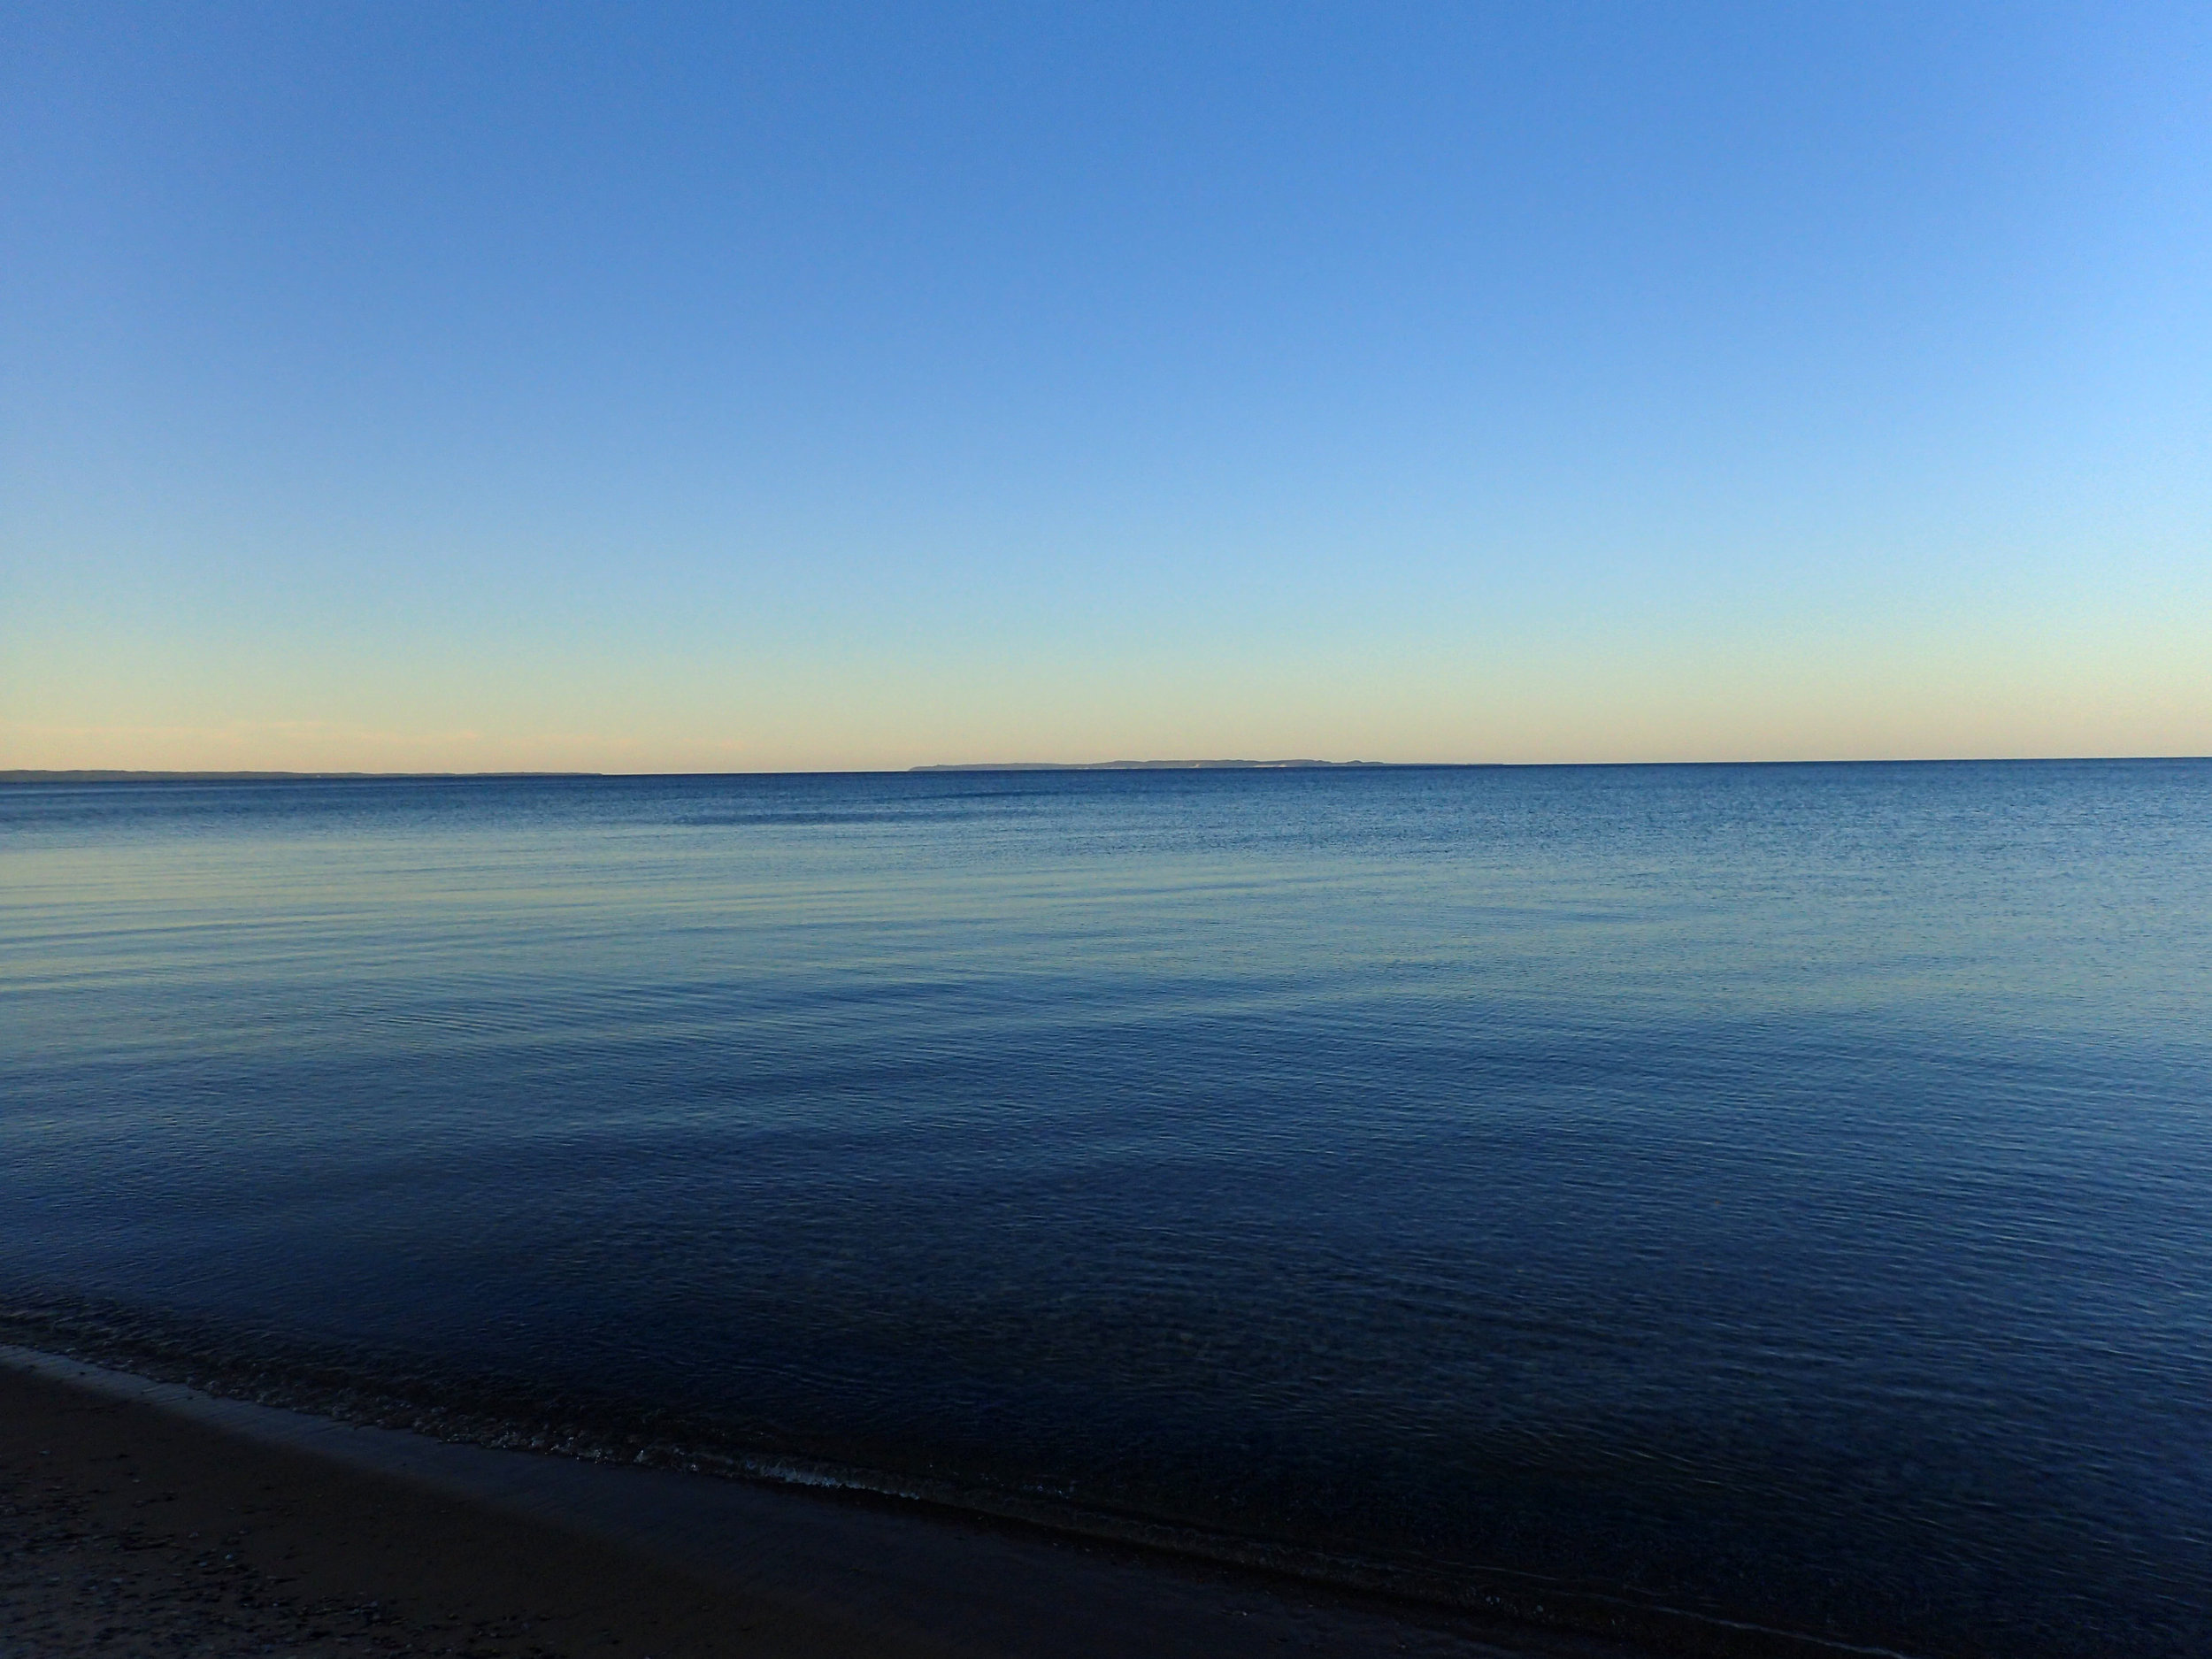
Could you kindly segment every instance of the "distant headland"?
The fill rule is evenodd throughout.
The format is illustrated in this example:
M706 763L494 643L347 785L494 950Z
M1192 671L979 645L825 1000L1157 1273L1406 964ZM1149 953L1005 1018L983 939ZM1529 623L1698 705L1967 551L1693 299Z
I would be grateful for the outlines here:
M1306 758L1267 760L1233 759L1170 760L1124 760L1083 763L1042 762L1012 762L927 764L909 769L914 772L954 772L1177 770L1269 770L1334 768L1381 768L1392 763L1364 761L1331 761Z

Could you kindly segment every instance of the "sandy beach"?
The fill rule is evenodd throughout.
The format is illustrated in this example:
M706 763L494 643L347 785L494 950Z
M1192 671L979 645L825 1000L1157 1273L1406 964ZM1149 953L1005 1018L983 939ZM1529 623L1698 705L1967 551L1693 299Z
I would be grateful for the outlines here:
M12 1368L0 1368L0 1526L4 1526L5 1565L0 1582L0 1650L11 1658L93 1653L561 1655L605 1652L644 1655L929 1653L945 1650L878 1631L862 1646L857 1630L684 1574L600 1540L296 1449L245 1440L159 1408Z
M1566 1636L1504 1634L1440 1613L864 1500L474 1448L332 1424L17 1351L0 1359L0 1649L6 1659L101 1654L250 1655L1434 1655L1440 1659L1620 1659L1625 1649Z

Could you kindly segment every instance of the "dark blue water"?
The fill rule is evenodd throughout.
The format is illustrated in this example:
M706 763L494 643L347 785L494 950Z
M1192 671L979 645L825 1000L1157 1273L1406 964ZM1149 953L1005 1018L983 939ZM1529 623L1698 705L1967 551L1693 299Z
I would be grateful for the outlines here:
M0 1296L19 1335L122 1347L336 1403L436 1411L457 1432L813 1471L1299 1564L1579 1618L1654 1606L1932 1655L2212 1653L2212 764L2141 763L7 787L0 804Z

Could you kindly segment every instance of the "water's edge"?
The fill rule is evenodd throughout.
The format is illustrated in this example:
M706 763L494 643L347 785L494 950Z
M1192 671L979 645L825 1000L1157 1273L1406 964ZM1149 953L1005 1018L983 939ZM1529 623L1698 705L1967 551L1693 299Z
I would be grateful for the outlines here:
M116 1330L96 1311L0 1309L0 1363L198 1415L248 1437L321 1450L391 1472L415 1473L409 1461L337 1450L314 1431L373 1430L438 1444L886 1501L905 1510L1016 1525L1056 1537L1091 1540L1211 1566L1222 1566L1561 1633L1594 1637L1657 1654L1726 1659L1916 1659L1890 1647L1851 1644L1622 1596L1605 1587L1511 1571L1380 1561L1248 1539L970 1484L849 1468L804 1457L716 1446L665 1422L657 1433L553 1409L531 1421L452 1406L423 1389L396 1390L328 1361L303 1366L297 1356L251 1363L217 1359L185 1342L160 1342Z

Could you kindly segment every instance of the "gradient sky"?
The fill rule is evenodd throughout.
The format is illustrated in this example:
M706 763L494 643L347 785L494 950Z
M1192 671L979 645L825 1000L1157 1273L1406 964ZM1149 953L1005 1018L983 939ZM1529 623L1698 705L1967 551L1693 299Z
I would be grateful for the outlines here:
M622 6L394 4L7 7L0 47L0 765L724 771L1007 759L1247 756L1462 761L2212 753L2212 7L2190 4Z

